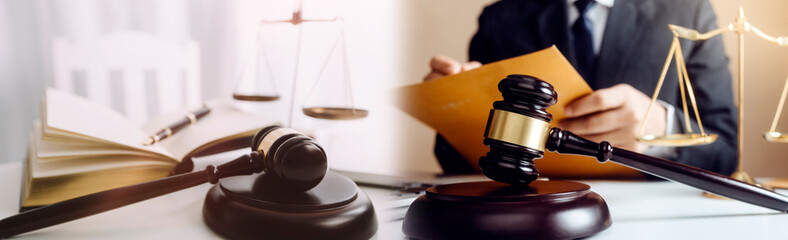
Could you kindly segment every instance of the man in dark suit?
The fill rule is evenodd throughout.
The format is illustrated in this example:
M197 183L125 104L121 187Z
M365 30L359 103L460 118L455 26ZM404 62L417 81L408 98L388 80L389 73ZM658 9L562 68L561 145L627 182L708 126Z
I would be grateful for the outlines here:
M443 56L435 56L431 61L432 72L425 77L425 81L475 68L480 65L529 53L556 45L596 92L570 103L565 109L568 118L559 123L559 127L595 141L606 140L619 147L668 159L728 175L736 169L737 130L736 111L732 98L731 79L721 37L717 36L705 41L680 41L705 131L720 135L716 142L708 145L682 148L650 147L636 141L635 137L650 102L650 95L654 90L672 40L672 34L667 25L672 24L706 32L717 28L715 16L708 0L503 0L486 7L479 18L479 28L471 42L469 51L470 63L461 63ZM684 114L679 110L682 104L675 66L671 66L659 97L661 104L652 111L645 133L661 135L671 133L684 132ZM446 173L473 173L476 160L465 160L442 136L438 135L434 152ZM691 126L697 131L697 120L692 117Z

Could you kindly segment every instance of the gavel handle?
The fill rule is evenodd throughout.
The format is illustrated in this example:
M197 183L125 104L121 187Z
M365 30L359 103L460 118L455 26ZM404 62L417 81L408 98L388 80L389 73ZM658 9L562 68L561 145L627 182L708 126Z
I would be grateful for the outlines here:
M596 143L578 136L568 131L554 128L550 132L546 146L547 150L564 154L575 154L596 157L598 161L603 162L611 160L637 170L649 173L663 178L681 183L722 196L783 212L788 212L788 197L765 189L712 172L671 161L613 147L607 142Z
M207 166L205 170L178 175L134 185L104 191L60 202L47 206L31 210L0 220L0 239L71 221L128 205L209 182L215 183L220 178L257 172L251 161L250 155L244 155L232 161L216 167L212 165Z

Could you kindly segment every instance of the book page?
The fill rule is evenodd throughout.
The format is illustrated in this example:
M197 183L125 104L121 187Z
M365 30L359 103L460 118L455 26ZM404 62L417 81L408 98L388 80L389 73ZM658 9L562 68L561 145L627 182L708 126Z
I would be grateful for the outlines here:
M155 153L164 158L172 158L171 154L159 145L143 146L142 142L148 137L140 129L117 112L104 106L75 95L55 89L47 89L45 98L42 108L42 119L44 126L43 135L51 135L55 137L72 138L76 140L91 141L99 143L103 142Z
M142 158L135 156L120 156L111 158L101 157L88 157L77 159L73 161L41 161L36 156L37 151L35 141L31 135L27 160L22 194L20 204L24 207L41 206L50 204L96 192L166 177L175 165L175 161L164 161L154 158Z
M136 156L116 156L112 157L98 156L87 156L66 161L42 161L38 158L36 153L40 151L31 139L31 155L28 156L30 163L32 178L39 178L69 175L77 175L84 174L88 172L94 172L121 168L147 166L150 167L167 168L171 169L175 164L175 162L169 161L162 161L156 158Z
M55 138L44 138L41 121L35 121L32 135L33 143L37 148L36 156L41 161L57 161L99 156L105 157L130 156L140 156L150 158L157 158L158 155L145 151L141 151L125 147L115 146L104 143L99 143L82 141L66 140Z
M196 124L190 125L184 128L172 136L167 138L156 144L165 148L177 159L181 160L196 149L207 144L230 139L235 137L255 135L259 129L279 123L275 121L249 113L244 112L228 104L217 101L209 101L205 104L210 108L210 112L202 118L198 120ZM184 118L189 111L184 110L171 113L163 116L157 117L145 124L142 128L147 134L152 134L180 119Z
M503 99L497 87L499 81L511 74L522 74L534 76L551 84L559 96L556 104L546 110L553 115L552 127L565 117L563 108L573 100L591 93L593 91L555 46L533 53L488 64L473 70L468 71L423 83L403 87L395 90L398 107L407 113L431 127L441 134L470 162L471 166L478 167L478 160L488 152L489 148L483 144L485 130L489 112L494 101ZM599 164L594 158L572 155L563 155L552 152L545 152L545 157L534 161L538 170L545 176L552 177L642 177L639 172L617 164Z

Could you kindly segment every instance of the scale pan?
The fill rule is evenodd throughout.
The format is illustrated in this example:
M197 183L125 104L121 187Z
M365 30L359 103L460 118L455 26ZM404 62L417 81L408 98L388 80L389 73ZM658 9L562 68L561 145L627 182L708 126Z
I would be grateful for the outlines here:
M645 135L638 137L638 141L649 145L658 146L692 146L703 145L712 143L719 137L715 134L708 134L688 133L683 134L673 134L665 136Z
M783 134L779 132L766 132L765 134L764 132L764 137L767 141L771 142L788 143L788 135Z
M348 120L364 118L368 115L368 110L352 108L328 107L310 107L308 108L303 108L303 113L308 116L315 118L321 119L336 120Z
M237 100L244 101L251 101L262 102L275 101L281 98L277 95L258 95L238 94L233 94L233 98Z

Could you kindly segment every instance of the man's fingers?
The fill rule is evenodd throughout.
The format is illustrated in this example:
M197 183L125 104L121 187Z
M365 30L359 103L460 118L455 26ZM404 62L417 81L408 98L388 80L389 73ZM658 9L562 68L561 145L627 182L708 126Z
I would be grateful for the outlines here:
M570 103L565 109L566 118L557 125L592 141L607 141L616 146L633 151L640 152L645 151L646 146L636 141L636 132L642 120L643 110L648 103L649 98L627 84L620 84L613 87L599 90L587 96ZM664 132L664 127L660 130L655 132ZM664 114L659 118L665 119Z
M483 64L477 61L472 61L467 63L461 64L455 60L445 56L441 55L437 55L432 58L430 62L430 66L432 70L429 74L425 76L423 80L426 82L432 80L444 77L448 75L456 74L462 72L474 69L479 67Z
M435 55L430 62L430 66L433 72L438 72L444 75L449 75L459 73L462 69L461 64L457 61L448 57L441 55Z
M466 63L462 65L462 71L468 71L482 66L482 64L480 62L476 61L472 61L467 63Z
M567 117L577 117L597 112L620 107L626 102L627 94L626 88L630 85L620 84L613 87L603 89L596 91L591 94L576 100L568 104L565 109L565 113Z

